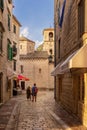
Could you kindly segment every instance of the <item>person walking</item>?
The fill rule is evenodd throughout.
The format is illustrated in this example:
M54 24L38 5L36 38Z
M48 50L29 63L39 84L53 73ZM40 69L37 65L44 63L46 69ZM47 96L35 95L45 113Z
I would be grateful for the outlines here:
M30 99L31 101L31 90L30 86L28 86L26 92L27 99Z
M32 87L32 102L35 101L36 103L38 89L36 85L36 83L34 83L34 85Z

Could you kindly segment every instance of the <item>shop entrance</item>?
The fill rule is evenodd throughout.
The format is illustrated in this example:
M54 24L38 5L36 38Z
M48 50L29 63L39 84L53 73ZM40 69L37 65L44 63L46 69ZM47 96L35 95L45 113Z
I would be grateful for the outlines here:
M25 90L25 82L23 81L21 81L21 89L24 90Z

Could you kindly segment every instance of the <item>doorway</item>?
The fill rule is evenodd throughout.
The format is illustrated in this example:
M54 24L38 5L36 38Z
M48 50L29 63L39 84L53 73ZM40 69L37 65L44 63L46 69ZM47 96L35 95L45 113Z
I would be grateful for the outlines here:
M74 113L77 114L78 114L78 109L79 111L80 107L81 107L83 106L79 106L84 103L84 74L79 74L81 75L74 75L73 78L73 92L74 106ZM78 107L79 107L79 108L78 108Z
M23 81L21 81L21 89L24 90L25 90L25 82Z

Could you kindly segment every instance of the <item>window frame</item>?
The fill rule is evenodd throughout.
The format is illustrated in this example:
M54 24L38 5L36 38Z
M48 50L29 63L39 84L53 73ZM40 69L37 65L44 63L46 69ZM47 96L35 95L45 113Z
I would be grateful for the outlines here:
M13 25L13 31L16 35L16 25Z
M11 21L10 17L11 17L9 13L8 14L8 30L11 31Z
M13 66L13 70L16 71L16 68L17 64L16 66L17 61L15 60L14 59Z
M25 72L24 71L24 66L22 65L20 65L21 73Z

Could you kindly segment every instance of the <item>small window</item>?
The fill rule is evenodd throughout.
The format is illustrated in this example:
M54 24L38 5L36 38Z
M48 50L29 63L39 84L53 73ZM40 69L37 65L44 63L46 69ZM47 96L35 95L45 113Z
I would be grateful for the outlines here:
M13 31L16 35L16 27L17 26L13 25Z
M10 32L10 25L11 27L10 22L10 14L8 14L8 29Z
M15 72L16 70L16 60L14 60L14 63L13 68Z
M51 48L49 51L52 56L52 54L53 52Z
M17 54L17 50L16 43L14 41L13 44L12 49L13 53L13 57L15 57Z
M51 31L49 34L49 40L52 41L53 39L53 33Z
M41 73L41 68L39 68L39 73Z
M25 72L23 70L23 65L20 66L21 70L21 73Z

